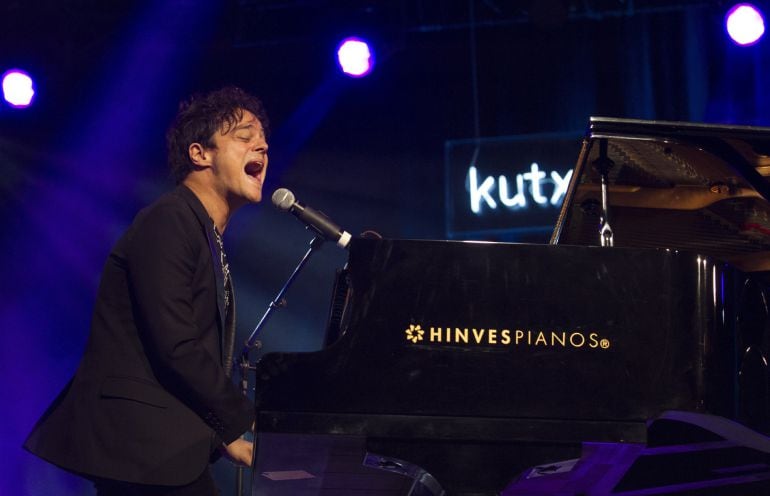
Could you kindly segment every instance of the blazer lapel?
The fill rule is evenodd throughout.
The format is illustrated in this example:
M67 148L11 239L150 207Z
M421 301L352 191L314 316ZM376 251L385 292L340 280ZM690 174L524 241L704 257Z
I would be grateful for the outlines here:
M216 287L218 312L219 320L221 358L224 364L228 348L225 347L227 341L232 341L231 349L234 344L234 338L226 338L226 334L234 331L234 321L231 329L226 328L226 314L224 288L224 274L220 255L220 251L215 238L213 222L200 201L190 189L183 185L179 185L177 190L186 201L193 211L204 229L211 255ZM230 356L230 365L225 368L226 374L230 375L232 359L232 352L229 352Z

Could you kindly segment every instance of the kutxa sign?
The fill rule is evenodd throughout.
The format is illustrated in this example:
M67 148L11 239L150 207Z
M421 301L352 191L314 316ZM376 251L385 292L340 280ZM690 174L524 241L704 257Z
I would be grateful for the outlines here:
M577 159L580 146L580 136L573 134L542 134L472 140L451 141L446 143L445 154L446 176L447 234L449 238L487 238L510 231L552 228L572 176L572 168Z

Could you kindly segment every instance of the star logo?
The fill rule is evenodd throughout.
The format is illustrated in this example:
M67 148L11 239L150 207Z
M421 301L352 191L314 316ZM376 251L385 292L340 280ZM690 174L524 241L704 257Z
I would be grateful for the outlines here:
M408 340L415 344L423 340L424 331L419 324L415 325L416 324L411 324L405 331L407 341Z

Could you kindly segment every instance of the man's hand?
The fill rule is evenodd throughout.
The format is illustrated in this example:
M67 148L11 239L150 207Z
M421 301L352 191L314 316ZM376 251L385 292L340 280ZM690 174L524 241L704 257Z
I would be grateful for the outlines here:
M221 450L223 454L228 460L237 465L241 465L247 467L251 466L253 455L253 443L242 439L238 439L227 445L223 445Z

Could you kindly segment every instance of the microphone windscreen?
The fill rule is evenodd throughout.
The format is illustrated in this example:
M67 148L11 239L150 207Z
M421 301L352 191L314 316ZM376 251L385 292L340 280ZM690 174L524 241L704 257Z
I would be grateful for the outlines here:
M273 193L272 198L272 203L279 209L284 211L288 211L295 203L295 197L293 193L289 190L285 188L279 188Z

